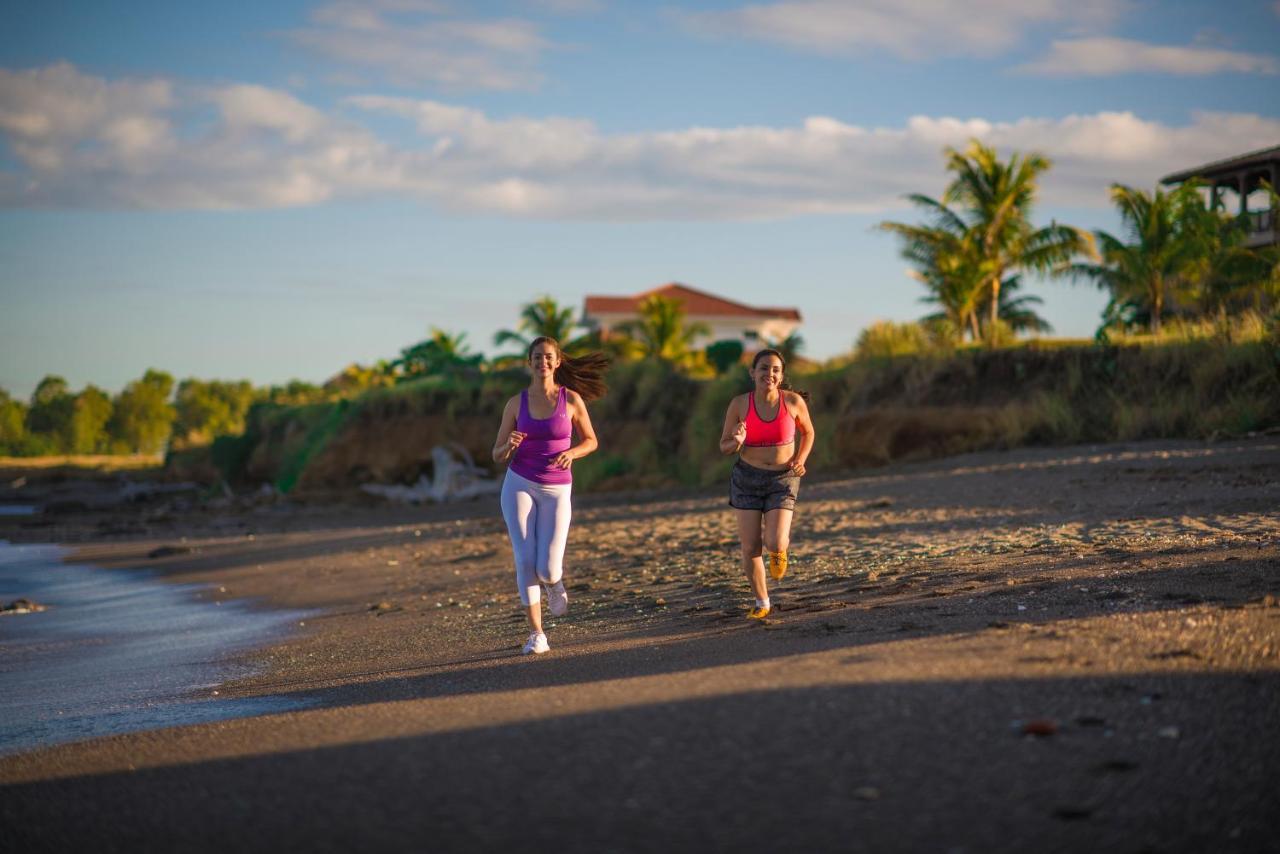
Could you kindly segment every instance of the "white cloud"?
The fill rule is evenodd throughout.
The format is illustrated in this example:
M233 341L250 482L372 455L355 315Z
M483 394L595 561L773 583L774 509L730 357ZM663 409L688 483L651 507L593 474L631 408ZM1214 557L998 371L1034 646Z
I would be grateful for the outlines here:
M285 140L296 143L309 139L324 128L328 122L325 116L288 93L255 85L234 85L209 92L209 98L220 109L227 131L238 134L262 131L279 133Z
M798 0L745 6L730 11L680 14L680 18L693 31L707 34L749 38L781 44L800 51L837 54L879 49L907 59L923 59L938 56L985 56L1003 53L1016 45L1028 30L1041 25L1087 30L1106 25L1123 13L1128 3L1111 0L972 0L962 3L943 0Z
M172 86L163 80L111 82L79 74L70 64L62 63L21 72L0 71L0 130L17 156L38 172L62 170L73 157L83 163L109 160L121 168L129 168L140 161L173 149L172 126L156 113L174 105Z
M1280 59L1273 55L1245 53L1204 46L1161 46L1120 38L1087 38L1081 39L1054 41L1045 57L1021 66L1017 70L1038 74L1072 76L1102 76L1139 72L1152 72L1185 75L1204 75L1228 72L1270 74L1280 73Z
M63 63L44 68L17 72L0 69L0 132L25 170L6 174L0 185L0 202L7 206L190 208L278 207L322 202L386 150L369 132L324 115L285 92L246 84L218 88L180 87L163 79L110 82ZM198 133L182 122L194 110L212 111L212 117Z
M521 19L467 20L450 17L447 5L421 0L342 0L318 8L311 14L311 25L288 33L293 42L340 63L382 73L394 82L408 85L428 83L454 90L475 89L509 90L535 88L542 80L536 64L549 45L533 23Z
M902 209L906 192L939 193L945 183L940 149L978 137L1004 152L1038 150L1055 161L1044 183L1042 204L1105 207L1111 181L1150 187L1162 174L1273 143L1280 135L1280 120L1248 114L1199 113L1183 126L1172 126L1124 112L993 122L978 118L916 117L897 127L865 127L817 116L795 126L693 127L663 131L607 135L588 120L572 118L494 118L478 110L434 101L371 95L349 98L343 107L353 118L326 114L284 91L241 85L199 89L162 81L108 81L58 65L22 73L0 70L0 133L23 168L0 173L0 205L11 207L265 208L312 204L371 195L411 198L451 211L549 219L640 220L728 220L858 212L881 214ZM409 147L385 142L354 121L367 112L412 121L421 142Z
M1106 206L1108 185L1115 181L1149 186L1167 172L1270 142L1280 135L1280 121L1248 115L1198 114L1190 126L1172 127L1125 113L1025 119L1009 123L916 116L900 128L864 128L826 117L812 117L797 127L692 128L664 132L606 135L586 121L557 118L494 120L475 110L412 99L364 97L350 101L360 107L414 119L428 146L425 152L401 154L401 174L414 191L455 209L552 218L645 219L734 219L851 212L878 212L902 207L902 195L915 191L938 193L945 182L940 149L978 137L1005 150L1039 150L1054 159L1056 165L1045 182L1045 203Z

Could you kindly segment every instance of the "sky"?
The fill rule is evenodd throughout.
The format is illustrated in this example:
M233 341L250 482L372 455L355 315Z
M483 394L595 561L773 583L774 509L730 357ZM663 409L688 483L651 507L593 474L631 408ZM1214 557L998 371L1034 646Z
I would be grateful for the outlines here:
M493 332L515 326L520 306L545 293L579 310L586 294L633 295L674 280L752 305L796 306L808 356L821 359L848 351L862 328L878 319L911 320L931 311L880 221L914 219L905 194L943 192L943 149L978 137L1003 153L1036 151L1052 159L1033 218L1113 231L1120 227L1107 199L1113 181L1150 189L1164 174L1280 142L1280 0L896 0L684 3L547 0L464 3L445 0L368 0L203 4L51 1L7 7L0 42L0 388L25 398L47 373L115 391L153 366L181 377L322 382L350 363L390 358L437 327L466 334L471 348L494 355ZM1032 282L1056 335L1090 336L1106 299L1090 284Z

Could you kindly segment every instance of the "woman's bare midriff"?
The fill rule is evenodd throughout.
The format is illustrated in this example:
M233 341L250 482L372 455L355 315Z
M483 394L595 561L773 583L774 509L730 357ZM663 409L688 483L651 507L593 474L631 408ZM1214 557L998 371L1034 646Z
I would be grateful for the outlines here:
M787 468L787 464L795 454L795 442L784 445L767 447L742 447L740 451L740 458L747 464L758 468L770 470L781 470Z

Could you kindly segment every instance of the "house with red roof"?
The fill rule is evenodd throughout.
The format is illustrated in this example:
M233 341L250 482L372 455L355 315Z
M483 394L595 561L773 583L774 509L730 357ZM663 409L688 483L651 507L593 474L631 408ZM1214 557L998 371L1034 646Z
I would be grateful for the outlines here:
M678 283L669 283L660 287L630 296L588 295L585 299L582 322L590 328L598 329L604 338L623 324L638 320L640 316L639 306L647 297L658 296L677 300L683 305L687 322L702 322L712 331L710 335L695 342L696 347L723 340L740 341L748 352L756 350L770 342L786 339L801 325L801 313L795 308L750 306Z

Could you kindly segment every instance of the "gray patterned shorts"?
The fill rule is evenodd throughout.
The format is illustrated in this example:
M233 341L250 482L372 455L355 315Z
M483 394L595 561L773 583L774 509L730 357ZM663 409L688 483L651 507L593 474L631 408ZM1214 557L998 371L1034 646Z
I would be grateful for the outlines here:
M729 504L736 509L765 511L781 509L793 510L799 493L800 478L787 469L776 471L754 467L738 459L731 471Z

